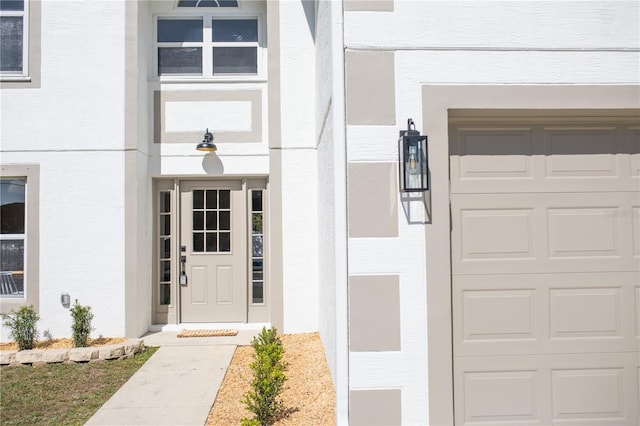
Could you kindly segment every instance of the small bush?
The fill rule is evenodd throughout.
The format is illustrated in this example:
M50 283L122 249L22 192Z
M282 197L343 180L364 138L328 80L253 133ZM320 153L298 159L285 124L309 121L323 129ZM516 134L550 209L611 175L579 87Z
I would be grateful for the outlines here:
M88 339L92 328L91 323L94 317L90 306L83 306L79 304L77 298L74 304L70 310L73 322L72 325L72 335L74 347L84 347L88 346Z
M3 325L10 328L10 337L14 339L17 345L19 350L26 350L33 349L39 336L36 326L37 322L40 318L33 305L20 307L16 313L13 309L9 314L1 314L3 321Z
M281 341L277 336L277 330L273 328L267 329L263 327L261 333L252 340L252 346L255 352L254 359L250 366L254 376L251 382L251 389L246 393L243 401L249 411L255 415L253 419L242 419L242 426L265 426L272 425L285 411L280 397L284 384L287 379L285 374L286 364L283 360L284 349Z

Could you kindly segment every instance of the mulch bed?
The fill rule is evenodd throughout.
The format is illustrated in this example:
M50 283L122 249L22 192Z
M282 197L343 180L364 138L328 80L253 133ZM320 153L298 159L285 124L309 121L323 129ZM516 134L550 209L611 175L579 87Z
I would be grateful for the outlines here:
M280 426L305 425L316 426L335 425L335 395L333 383L328 369L324 350L318 333L280 335L285 350L284 358L288 365L286 373L288 379L285 383L285 389L281 398L290 415L274 424ZM254 352L252 346L241 346L237 348L207 420L207 426L239 424L242 418L251 418L253 414L246 410L242 402L244 395L249 389L249 385L252 375L249 365L252 361Z

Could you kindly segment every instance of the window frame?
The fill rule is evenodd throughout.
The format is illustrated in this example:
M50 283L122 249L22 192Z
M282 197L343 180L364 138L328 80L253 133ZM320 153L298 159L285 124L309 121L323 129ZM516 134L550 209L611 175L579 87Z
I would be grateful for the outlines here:
M15 180L23 181L24 189L24 196L23 200L24 204L23 221L24 221L22 233L0 233L0 243L3 241L22 241L23 251L22 255L23 259L22 258L23 291L21 296L15 295L0 294L0 298L23 298L26 291L24 284L26 281L27 276L26 271L26 259L25 259L28 248L27 233L28 229L27 218L27 188L28 190L27 179L25 176L1 176L0 180L17 181ZM2 270L2 272L13 272L12 274L18 271Z
M250 11L243 11L239 8L209 8L201 7L195 8L181 7L170 13L164 13L154 14L153 21L152 78L161 82L170 81L262 81L266 80L266 34L264 26L265 21L263 13ZM213 74L213 47L255 47L257 58L257 72L253 74ZM202 47L202 74L167 74L161 75L159 71L158 54L160 47ZM201 19L203 23L203 42L158 42L158 20L186 20L188 19ZM214 42L212 38L212 24L214 20L256 20L258 41L254 42Z
M22 39L23 44L22 47L22 69L20 72L16 71L0 71L0 80L5 81L21 81L28 80L29 72L29 55L30 11L30 0L23 0L23 11L0 11L0 17L22 17L23 25L22 32L23 30Z
M2 165L0 169L2 178L16 178L25 179L25 219L24 242L24 292L22 297L11 296L7 297L0 296L1 304L0 312L5 313L22 306L33 305L35 309L39 310L39 165L32 164L30 165Z

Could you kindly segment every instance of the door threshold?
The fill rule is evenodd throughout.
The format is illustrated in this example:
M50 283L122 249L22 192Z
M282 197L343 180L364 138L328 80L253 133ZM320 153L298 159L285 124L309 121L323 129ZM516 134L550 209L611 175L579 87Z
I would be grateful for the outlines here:
M153 332L170 331L191 330L210 330L225 329L246 330L260 330L264 327L268 328L271 327L271 323L235 323L232 322L228 323L191 323L169 324L153 324L149 327L149 331Z

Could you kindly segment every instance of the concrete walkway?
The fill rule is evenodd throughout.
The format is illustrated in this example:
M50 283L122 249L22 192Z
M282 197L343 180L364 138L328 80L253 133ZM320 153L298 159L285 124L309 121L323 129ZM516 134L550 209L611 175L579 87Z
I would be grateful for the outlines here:
M237 345L250 344L252 337L257 334L257 330L240 330L237 336L223 337L176 338L177 332L165 332L151 333L143 337L146 346L161 346L158 350L95 414L86 425L204 425Z

